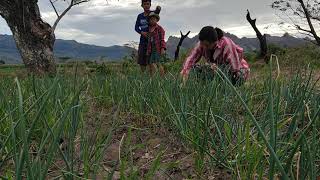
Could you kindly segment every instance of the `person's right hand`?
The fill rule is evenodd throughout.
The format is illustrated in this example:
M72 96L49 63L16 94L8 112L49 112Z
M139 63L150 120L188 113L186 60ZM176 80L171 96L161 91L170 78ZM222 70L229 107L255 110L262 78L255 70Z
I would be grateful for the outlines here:
M148 33L146 32L141 32L141 35L145 37L146 39L148 37Z
M183 82L182 83L183 87L185 85L188 79L188 74L184 73L182 74L181 74Z

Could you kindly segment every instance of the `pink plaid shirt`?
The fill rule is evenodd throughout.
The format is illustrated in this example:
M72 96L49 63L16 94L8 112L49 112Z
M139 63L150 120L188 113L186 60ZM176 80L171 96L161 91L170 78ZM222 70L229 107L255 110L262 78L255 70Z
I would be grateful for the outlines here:
M165 31L161 26L157 24L153 32L149 31L148 43L147 50L147 54L150 55L152 50L152 38L155 43L156 49L159 54L161 53L161 49L166 49L165 35ZM151 28L152 27L148 28L151 29Z
M231 71L236 73L240 73L241 70L245 72L244 75L246 80L247 79L249 75L250 69L248 64L244 58L243 57L243 49L234 43L231 39L227 37L222 37L218 42L215 49L214 53L212 54L209 53L208 49L207 49L200 45L200 42L198 43L186 60L184 64L182 69L181 74L185 75L189 74L190 69L203 57L210 63L210 59L213 59L213 63L215 63L218 65L230 65ZM211 58L209 57L212 56Z

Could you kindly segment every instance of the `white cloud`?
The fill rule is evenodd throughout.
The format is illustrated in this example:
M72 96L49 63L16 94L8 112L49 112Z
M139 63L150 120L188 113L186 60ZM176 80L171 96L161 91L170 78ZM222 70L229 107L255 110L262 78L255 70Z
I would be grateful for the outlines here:
M0 34L12 34L9 27L8 26L5 20L0 17Z
M71 39L76 40L79 42L84 43L98 45L103 46L106 44L103 42L108 41L110 41L112 45L113 44L117 44L116 38L117 39L118 39L118 35L114 34L96 34L88 33L88 32L77 29L73 29L67 28L69 29L61 28L56 32L56 34L57 38L62 39ZM122 41L125 41L125 38L123 38Z
M266 23L268 24L257 25L257 26L261 33L266 34L278 35L282 35L286 32L291 33L296 33L296 31L291 29L283 28L282 28L276 24L272 23ZM232 27L228 27L224 28L224 31L234 34L235 34L239 37L255 37L256 35L255 31L253 29L250 25L244 25L242 26Z
M51 11L49 12L42 12L41 15L43 19L47 22L52 25L55 21L57 18L57 16L55 12Z
M246 9L250 9L253 17L258 19L257 23L263 32L273 34L283 34L284 30L276 26L279 21L273 10L269 6L273 0L258 1L256 0L243 0L239 1L229 0L152 0L153 9L157 5L162 5L161 19L160 23L166 30L166 36L173 35L180 35L180 29L184 32L191 31L190 36L196 35L203 26L208 25L217 26L225 30L240 36L254 36L254 32L246 21L245 17L246 13ZM74 7L62 20L58 26L56 32L56 37L60 39L72 39L80 42L107 46L117 44L123 44L132 41L139 41L139 36L134 30L134 26L137 15L143 11L140 5L141 0L91 0L90 2ZM48 0L40 0L39 5L43 19L51 24L55 22L56 16ZM0 33L10 33L9 29L3 20L0 20ZM61 1L57 6L58 11L61 12L67 6L67 2ZM268 30L263 28L270 25Z

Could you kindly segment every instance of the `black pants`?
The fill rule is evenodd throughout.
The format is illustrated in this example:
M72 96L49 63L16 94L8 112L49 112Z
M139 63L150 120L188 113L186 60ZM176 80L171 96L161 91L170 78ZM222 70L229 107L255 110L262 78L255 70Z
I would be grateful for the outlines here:
M147 41L142 41L141 43L140 41L138 52L138 58L137 63L142 66L147 66L149 63L148 62L147 49L147 45L148 45Z

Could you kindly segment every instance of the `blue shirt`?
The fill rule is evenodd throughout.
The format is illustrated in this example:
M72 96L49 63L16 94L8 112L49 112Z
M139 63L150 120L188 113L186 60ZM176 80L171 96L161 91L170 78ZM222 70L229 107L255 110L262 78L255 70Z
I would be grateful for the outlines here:
M138 15L135 26L135 31L140 34L142 33L140 32L149 32L149 30L148 17L143 14L145 13L142 13ZM147 38L146 38L141 35L140 40L140 45L141 43L145 43L147 42Z

